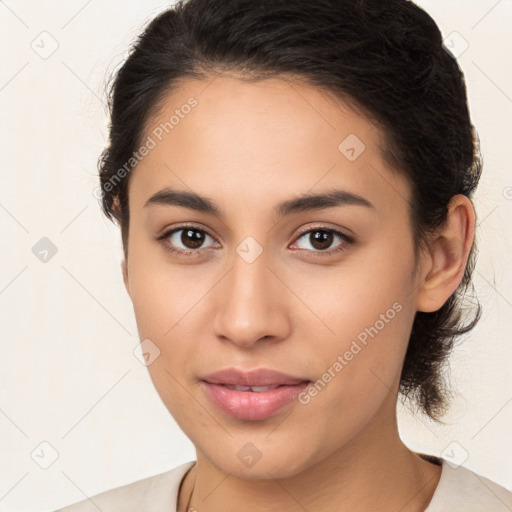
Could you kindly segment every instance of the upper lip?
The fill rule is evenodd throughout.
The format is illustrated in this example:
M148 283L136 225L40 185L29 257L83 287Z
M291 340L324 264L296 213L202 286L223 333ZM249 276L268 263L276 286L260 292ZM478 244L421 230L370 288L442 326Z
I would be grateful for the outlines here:
M202 380L214 384L219 384L241 386L249 386L253 387L260 386L291 385L295 385L309 380L304 378L291 376L278 371L264 368L256 369L248 371L235 368L228 368L212 373L203 377Z

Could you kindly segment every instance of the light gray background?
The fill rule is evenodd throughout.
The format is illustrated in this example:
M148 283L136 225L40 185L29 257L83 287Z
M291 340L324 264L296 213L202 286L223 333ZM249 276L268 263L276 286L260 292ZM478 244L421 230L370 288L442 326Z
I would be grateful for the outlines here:
M193 447L160 401L145 368L133 354L138 342L132 307L123 285L120 271L121 245L118 230L103 217L93 191L97 184L95 163L106 141L104 79L125 57L129 45L140 28L169 3L160 1L130 2L118 0L29 1L7 0L0 3L2 62L0 73L1 132L0 245L0 296L2 341L0 415L0 510L5 511L48 511L123 484L158 473L195 458ZM511 58L512 0L418 1L434 17L458 54L468 45L459 58L467 80L473 120L480 133L485 166L476 201L480 254L474 284L485 311L480 325L457 347L450 361L450 379L457 392L445 426L438 426L399 407L399 423L403 440L413 449L444 456L512 489L512 373L509 366L512 359L512 273L510 269L512 205L511 142L512 95ZM49 238L58 252L42 263L31 250L43 237Z

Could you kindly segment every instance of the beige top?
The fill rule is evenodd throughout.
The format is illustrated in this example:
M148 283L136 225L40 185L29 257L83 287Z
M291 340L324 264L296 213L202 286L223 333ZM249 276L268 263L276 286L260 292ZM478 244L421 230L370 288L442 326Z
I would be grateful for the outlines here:
M72 505L60 509L54 512L109 512L176 512L179 486L182 480L188 470L194 465L196 461L190 461L166 472L145 478L101 493ZM512 492L486 478L481 476L462 466L454 468L445 459L437 459L442 465L442 473L437 487L430 503L425 512L512 512Z

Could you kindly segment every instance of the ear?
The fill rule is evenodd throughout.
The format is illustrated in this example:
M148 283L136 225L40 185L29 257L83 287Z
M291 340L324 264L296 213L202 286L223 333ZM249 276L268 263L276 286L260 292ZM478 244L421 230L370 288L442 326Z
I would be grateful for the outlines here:
M434 239L429 245L426 268L428 272L423 276L418 288L416 310L424 312L433 312L439 310L453 293L462 280L471 248L474 240L475 222L475 211L470 199L463 195L459 194L451 199L448 209L448 215L445 226L438 231Z
M130 295L129 285L128 272L127 265L125 259L123 258L121 262L121 266L124 284L128 295Z

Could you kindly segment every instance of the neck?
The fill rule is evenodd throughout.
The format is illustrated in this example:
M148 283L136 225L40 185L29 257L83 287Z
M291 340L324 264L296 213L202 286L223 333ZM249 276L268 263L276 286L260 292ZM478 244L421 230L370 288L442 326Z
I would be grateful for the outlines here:
M423 512L428 505L438 484L442 468L424 460L405 446L399 437L395 414L384 422L381 417L370 425L348 444L314 464L290 477L255 480L244 479L225 473L212 464L198 449L197 462L187 474L181 486L178 504L178 512L197 510L201 512L228 512L240 510L302 512L306 510L320 510L324 512L365 512L369 510L411 512Z

